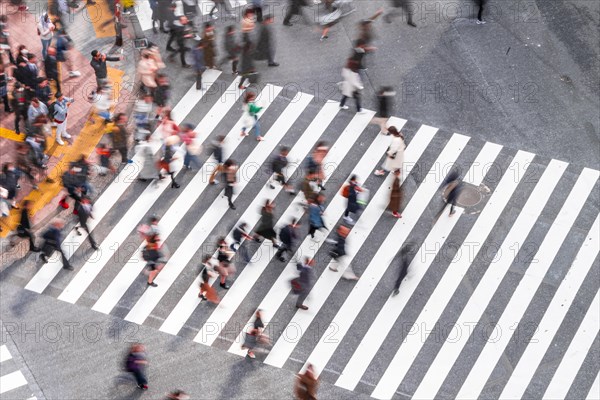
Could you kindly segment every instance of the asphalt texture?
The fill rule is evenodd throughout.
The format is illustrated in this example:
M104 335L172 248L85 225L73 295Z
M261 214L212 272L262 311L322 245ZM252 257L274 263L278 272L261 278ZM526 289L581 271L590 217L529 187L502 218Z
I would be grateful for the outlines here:
M394 399L411 398L449 335L442 327L453 325L488 269L493 268L489 254L503 242L552 158L569 163L524 243L516 243L515 252L499 257L515 257L480 321L472 321L474 332L438 391L437 398L455 398L482 348L490 341L489 325L498 321L520 281L526 278L537 253L584 168L600 169L599 144L598 28L600 5L591 1L515 2L488 1L484 25L475 24L476 7L470 2L416 2L416 29L397 18L390 25L380 19L374 23L376 52L368 55L362 106L375 111L375 92L380 85L393 85L397 91L394 116L408 120L404 130L408 146L423 123L440 129L404 182L406 206L435 167L435 161L456 132L471 138L457 158L457 164L467 170L487 141L504 146L492 168L507 172L518 151L528 151L536 155L484 243L447 305L436 326L421 326L423 349L397 389ZM28 391L39 399L119 399L160 398L170 389L181 388L197 399L291 399L294 378L357 284L340 279L282 369L263 364L267 350L257 352L257 360L244 359L227 352L240 330L277 279L283 265L273 260L210 348L192 341L216 306L200 303L176 337L158 330L197 275L201 256L206 249L212 252L217 237L228 232L259 193L268 178L262 169L236 200L237 211L228 210L142 326L123 320L147 288L142 275L131 285L109 316L90 309L141 242L133 225L124 243L115 243L115 255L74 305L57 299L90 252L87 242L73 256L75 272L61 271L41 295L23 289L41 266L31 253L5 268L0 276L0 316L5 330L1 342L8 345L28 379ZM297 19L292 27L281 26L283 10L275 7L276 69L257 61L261 82L284 87L260 121L265 133L300 92L315 96L279 144L293 146L328 99L340 101L336 83L360 21L388 3L355 1L358 10L331 28L327 41L319 42L320 30ZM440 255L427 271L354 391L347 391L334 384L392 291L399 256L395 256L330 360L322 369L319 399L368 399L397 351L415 332L410 330L446 273L453 273L452 260L491 197L487 193L478 209L466 210L439 251ZM590 230L599 211L599 184L596 180L584 202L517 328L501 326L512 337L482 391L481 398L498 398ZM541 399L600 286L600 270L597 256L576 295L523 397ZM208 186L165 242L172 255L197 222L217 202L227 202L220 195L222 187ZM138 391L131 380L119 377L123 356L130 343L141 340L148 348L150 391ZM327 183L326 196L333 197L377 136L376 126L366 128ZM566 398L585 398L600 369L600 340L597 335ZM351 264L361 276L396 221L384 214ZM96 239L107 236L148 184L134 182L93 232ZM197 125L234 78L225 67L212 92L194 106L184 121ZM441 196L433 197L404 242L420 246L431 230L434 217L443 203ZM167 189L144 216L163 215L194 177L195 170L179 173L180 189ZM274 314L267 330L274 343L281 337L296 312L291 294ZM167 62L174 106L193 84L193 75L175 62ZM352 109L338 113L321 138L334 144L355 114ZM242 113L240 100L226 114L207 140L230 131ZM226 145L226 154L243 162L257 145L249 137L231 154ZM363 175L360 179L373 195L382 185L382 178ZM276 199L276 217L292 204L292 197L282 192ZM482 182L493 193L501 178L490 173ZM167 36L145 32L149 39L164 48ZM228 21L215 21L219 41ZM314 7L304 10L305 19L314 21ZM329 247L324 244L318 255L327 260ZM433 178L440 183L444 174L441 167ZM301 221L301 236L307 231L306 216ZM26 398L9 392L1 398ZM249 250L256 251L258 244L248 243ZM239 263L238 271L253 267Z

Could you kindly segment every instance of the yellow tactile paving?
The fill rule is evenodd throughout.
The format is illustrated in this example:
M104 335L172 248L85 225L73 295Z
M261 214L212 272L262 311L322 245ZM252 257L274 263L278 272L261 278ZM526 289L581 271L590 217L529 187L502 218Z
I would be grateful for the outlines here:
M89 20L92 22L97 38L111 37L115 37L116 33L114 25L114 17L108 5L108 0L96 0L96 5L87 5L87 11L89 16Z
M14 131L3 127L0 127L0 137L19 142L24 142L25 138L25 134L18 134Z
M106 131L106 129L99 118L95 118L92 124L89 119L76 138L73 144L69 146L54 146L54 138L49 138L49 153L56 157L61 159L47 175L54 181L51 184L45 181L40 183L38 190L34 190L24 198L33 202L32 212L34 215L52 201L60 192L63 189L61 177L63 173L71 162L77 160L82 154L89 156L93 151ZM20 210L13 209L9 217L0 219L3 230L0 234L0 237L5 237L18 225ZM123 71L108 67L108 77L115 87L119 87L124 74ZM4 136L4 131L9 131L3 128L1 132Z

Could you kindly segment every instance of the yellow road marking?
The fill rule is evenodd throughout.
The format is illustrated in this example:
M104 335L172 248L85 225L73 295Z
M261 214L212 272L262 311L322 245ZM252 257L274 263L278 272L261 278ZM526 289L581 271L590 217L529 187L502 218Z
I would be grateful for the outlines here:
M115 37L116 33L114 25L114 17L108 5L108 0L96 0L96 5L87 5L87 11L89 16L89 20L92 22L97 38Z
M25 138L25 134L18 134L14 131L3 127L0 127L0 137L8 139L13 141L20 142L24 142Z

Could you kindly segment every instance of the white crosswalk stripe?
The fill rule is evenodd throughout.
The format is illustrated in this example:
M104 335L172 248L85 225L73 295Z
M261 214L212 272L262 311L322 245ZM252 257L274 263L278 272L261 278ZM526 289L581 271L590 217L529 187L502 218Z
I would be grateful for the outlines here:
M10 369L8 364L13 363L13 358L9 350L6 345L0 345L0 394L10 393L1 397L15 399L22 394L18 389L23 387L28 384L27 380L21 371L17 370L6 374L3 371ZM21 398L25 399L27 397L23 396Z
M273 345L263 361L271 366L303 371L310 362L338 387L360 391L379 399L392 399L400 386L404 395L415 398L443 398L448 379L461 367L467 376L452 384L458 398L477 398L484 390L512 337L507 334L469 354L470 364L457 366L456 361L472 350L468 334L436 344L430 335L436 324L448 317L447 305L454 299L465 276L476 269L482 276L451 320L460 326L484 321L486 308L498 301L498 290L517 258L512 246L530 239L542 223L548 225L547 234L537 238L539 250L507 300L506 309L499 311L497 324L507 332L523 320L551 266L568 253L569 266L554 295L545 300L541 321L528 346L523 346L500 398L522 398L542 374L549 382L542 389L545 398L564 398L583 375L589 400L599 397L597 370L589 371L584 359L594 350L600 324L598 291L581 290L598 264L600 233L597 198L591 194L599 185L600 172L585 168L575 174L576 167L555 159L541 165L535 186L524 180L536 155L508 148L393 117L388 123L409 133L401 181L409 196L400 219L391 221L386 212L393 175L382 179L373 176L391 140L369 128L374 111L354 115L341 111L335 100L319 105L311 95L299 92L294 99L285 99L283 87L264 85L258 100L264 107L259 117L266 126L263 143L241 136L239 78L224 78L219 71L209 70L203 75L204 91L191 87L173 109L174 120L192 122L204 143L226 132L226 158L233 156L241 165L233 200L240 211L231 212L221 190L209 190L208 178L216 165L214 157L203 157L201 169L183 175L181 190L167 190L167 180L135 192L132 183L144 160L139 153L95 201L95 218L89 228L101 227L100 250L84 260L86 234L68 233L62 245L76 272L59 275L63 262L56 257L31 275L24 288L38 293L58 291L58 298L68 303L93 304L92 309L109 315L125 307L124 319L142 325L152 317L161 321L159 331L175 335L192 332L193 341L246 357L241 345L257 309L261 309L266 330L274 332ZM283 188L264 185L270 156L284 143L290 150L286 176L302 177L304 160L320 139L334 143L324 161L327 200L323 217L329 233L318 233L316 242L302 232L288 262L279 262L270 242L243 244L255 256L249 264L236 259L239 271L228 291L220 290L221 302L215 306L198 298L197 253L201 249L214 253L213 235L232 239L233 228L244 221L250 233L261 217L257 212L266 200L277 198L276 227L282 227L292 219L307 220L306 210L298 205L305 195L283 196ZM134 250L124 260L116 257L145 216L164 205L159 227L163 244L168 240L173 252L156 279L157 287L149 287L141 294L134 289L144 268L142 239L134 234ZM324 239L339 223L348 202L338 188L354 173L373 194L348 235L344 262L334 261L328 254ZM440 200L440 183L450 165L469 166L462 181L484 194L485 184L492 187L477 213L458 203L455 215L444 214L431 224L432 205ZM576 298L596 295L557 367L541 364ZM317 277L306 301L309 310L290 309L290 280L298 275L296 261L318 254ZM397 274L394 258L413 236L420 238L398 296L391 296L386 274ZM394 329L406 313L408 304L422 297L421 307L412 314L420 335L407 335L400 344ZM27 385L21 371L0 376L0 393ZM587 233L575 256L564 248L573 245L569 233L580 228L581 215L591 218L578 240ZM495 252L505 255L492 262L479 256L487 241L500 236L502 243ZM151 11L146 0L139 3L137 13L144 30L151 29ZM344 284L339 280L348 265L361 274L356 284ZM549 222L545 211L568 186L553 222ZM440 261L440 251L454 242L458 245L451 261ZM0 363L13 362L6 346L0 346ZM198 5L205 16L214 3L203 0ZM407 385L409 375L418 370L422 379ZM368 309L371 299L378 299L381 309ZM118 200L132 193L140 192L126 204ZM329 327L309 336L314 325ZM202 198L204 211L193 212ZM429 275L437 276L437 282L426 282ZM350 341L356 343L350 351L344 344ZM421 359L429 351L427 368ZM155 141L153 151L159 151L160 143ZM368 240L376 233L379 241Z

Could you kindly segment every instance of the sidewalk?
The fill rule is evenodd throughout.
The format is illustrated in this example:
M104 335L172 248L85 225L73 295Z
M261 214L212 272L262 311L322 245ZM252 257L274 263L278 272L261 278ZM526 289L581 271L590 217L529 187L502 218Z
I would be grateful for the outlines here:
M114 32L114 28L106 22L112 19L107 13L108 7L107 0L97 0L97 6L86 6L84 0L81 7L69 18L68 32L75 44L75 48L71 51L75 69L81 72L81 77L69 78L65 66L62 72L62 91L66 96L76 99L69 110L68 131L72 136L71 145L59 146L54 141L54 135L49 139L47 153L50 157L48 177L54 180L52 184L44 181L38 184L39 190L33 190L27 179L21 179L17 201L28 199L34 201L33 225L42 225L62 211L58 204L62 189L61 176L70 162L84 155L95 161L94 149L105 133L98 118L91 124L90 117L92 106L87 97L96 86L94 72L90 65L90 52L95 49L109 54L118 53L119 49L114 47L114 36L106 34ZM28 2L29 11L20 12L11 3L2 2L2 11L7 15L11 41L13 49L22 43L41 59L41 42L37 34L36 27L39 18L45 10L44 2ZM126 112L131 104L130 95L135 73L135 50L126 30L124 31L124 48L125 61L109 63L109 77L113 85L113 95L116 105L115 112ZM0 165L12 160L17 142L24 140L24 135L17 135L14 131L14 114L3 114L0 126ZM16 227L20 210L12 210L10 217L0 219L2 230L0 237L5 237ZM96 178L92 183L98 193L111 180L110 176L102 180ZM13 81L9 87L9 94L12 90ZM66 210L69 215L72 210Z

